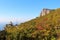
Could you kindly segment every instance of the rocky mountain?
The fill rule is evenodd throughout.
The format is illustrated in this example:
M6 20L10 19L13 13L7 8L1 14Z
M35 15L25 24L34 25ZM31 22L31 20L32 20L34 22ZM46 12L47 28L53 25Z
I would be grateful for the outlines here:
M6 33L6 35L4 35L6 40L58 40L59 39L60 40L59 37L60 39L60 8L52 10L50 9L43 9L41 13L41 16L37 17L36 18L26 22L16 25L18 26L13 25L13 27L11 23L11 27L10 25L6 26L4 30ZM2 36L2 34L0 37L4 38Z

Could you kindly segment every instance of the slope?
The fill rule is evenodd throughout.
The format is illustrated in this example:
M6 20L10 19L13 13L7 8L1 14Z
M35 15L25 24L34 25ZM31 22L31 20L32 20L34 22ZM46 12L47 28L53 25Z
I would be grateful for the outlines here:
M51 9L50 13L43 16L36 17L36 18L24 23L19 24L16 28L16 26L7 26L6 25L5 30L7 34L6 36L8 36L6 37L10 39L8 40L11 40L11 38L17 40L52 40L52 39L56 40L57 36L60 36L59 33L60 35L60 8L52 10Z

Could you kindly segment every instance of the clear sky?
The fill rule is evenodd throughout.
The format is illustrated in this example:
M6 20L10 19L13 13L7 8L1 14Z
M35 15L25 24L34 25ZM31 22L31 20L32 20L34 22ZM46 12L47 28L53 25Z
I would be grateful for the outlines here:
M59 8L60 6L60 0L0 0L0 23L4 22L8 22L12 20L12 21L16 21L21 22L34 18L40 15L40 13L43 8L47 8L52 9Z

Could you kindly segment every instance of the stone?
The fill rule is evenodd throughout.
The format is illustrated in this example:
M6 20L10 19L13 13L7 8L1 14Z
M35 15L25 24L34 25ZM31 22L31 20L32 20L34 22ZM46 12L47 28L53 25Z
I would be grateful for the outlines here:
M45 16L43 15L50 14L48 13L52 10L44 8L41 12L40 16Z

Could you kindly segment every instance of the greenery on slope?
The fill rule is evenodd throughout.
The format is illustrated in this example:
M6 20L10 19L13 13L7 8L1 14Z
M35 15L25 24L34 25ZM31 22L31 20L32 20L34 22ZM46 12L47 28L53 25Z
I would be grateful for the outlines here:
M54 10L53 11L52 9L50 13L44 16L36 17L36 18L24 23L22 23L18 25L14 25L11 23L10 25L6 25L5 29L4 30L0 32L0 39L2 40L6 39L4 40L57 40L57 36L58 38L60 35L59 36L60 32L60 8Z

